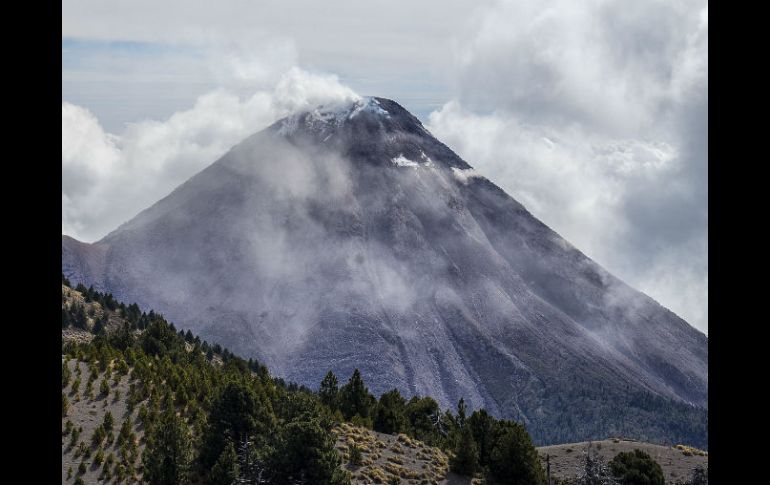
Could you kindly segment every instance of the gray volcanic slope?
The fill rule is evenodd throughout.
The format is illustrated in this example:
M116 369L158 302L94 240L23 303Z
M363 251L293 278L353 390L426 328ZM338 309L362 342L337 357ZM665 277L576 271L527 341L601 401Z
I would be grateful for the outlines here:
M375 394L395 387L408 395L430 395L447 407L463 397L471 408L485 407L492 414L524 421L537 443L594 439L617 433L660 441L683 441L707 447L707 337L650 298L619 281L564 240L431 135L418 120L392 100L365 97L356 102L293 115L248 138L166 197L97 243L87 244L62 236L62 269L66 277L163 313L167 318L247 357L256 357L281 377L315 388L329 368L344 380L357 366Z

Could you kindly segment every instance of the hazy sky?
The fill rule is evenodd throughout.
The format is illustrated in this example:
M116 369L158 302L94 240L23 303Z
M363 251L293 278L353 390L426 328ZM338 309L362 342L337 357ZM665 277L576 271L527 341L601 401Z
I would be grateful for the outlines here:
M216 2L87 0L62 2L62 232L86 241L96 241L223 154L230 146L291 111L352 92L393 98L419 117L436 136L584 252L630 284L642 290L703 331L708 332L708 156L708 10L706 1L420 1L273 1L223 0Z

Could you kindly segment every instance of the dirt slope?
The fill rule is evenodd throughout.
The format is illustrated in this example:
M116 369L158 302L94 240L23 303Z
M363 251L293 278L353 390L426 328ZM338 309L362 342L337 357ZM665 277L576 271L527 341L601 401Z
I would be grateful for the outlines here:
M546 456L550 456L550 460L552 477L562 479L577 475L583 465L584 456L588 452L595 453L606 461L612 460L619 452L630 452L637 448L647 453L660 464L668 483L673 483L681 479L690 477L694 469L699 466L707 469L708 463L708 453L686 447L670 447L624 439L608 439L599 441L573 443L541 447L537 448L544 467L546 462Z

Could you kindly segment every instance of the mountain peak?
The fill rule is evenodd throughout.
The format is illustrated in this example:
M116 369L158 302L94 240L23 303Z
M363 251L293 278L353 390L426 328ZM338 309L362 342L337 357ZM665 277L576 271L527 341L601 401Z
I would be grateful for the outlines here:
M271 127L280 134L286 136L291 136L299 132L327 134L336 130L345 125L378 125L386 131L402 130L411 131L426 131L419 120L393 100L377 97L366 96L350 100L345 100L319 105L312 109L296 113L280 120Z
M423 125L420 120L395 101L380 97L367 96L335 103L320 105L313 109L296 113L278 121L268 128L269 132L296 143L311 144L332 148L353 159L362 159L375 163L387 163L402 167L432 166L434 161L447 167L462 170L470 169L469 165L431 134Z

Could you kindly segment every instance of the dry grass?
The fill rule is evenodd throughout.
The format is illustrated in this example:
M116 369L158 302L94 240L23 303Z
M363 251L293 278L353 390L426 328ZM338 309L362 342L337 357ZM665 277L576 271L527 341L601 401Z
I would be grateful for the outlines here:
M439 449L428 446L402 433L396 436L379 433L363 428L353 426L348 423L343 423L334 428L337 439L337 448L347 464L346 455L347 447L354 443L361 451L363 459L360 466L346 465L350 471L353 484L388 483L395 478L403 484L416 485L438 485L459 484L470 485L472 480L448 474L448 456Z
M691 446L678 444L673 448L681 451L684 456L701 456L706 457L708 456L708 452L699 449Z

